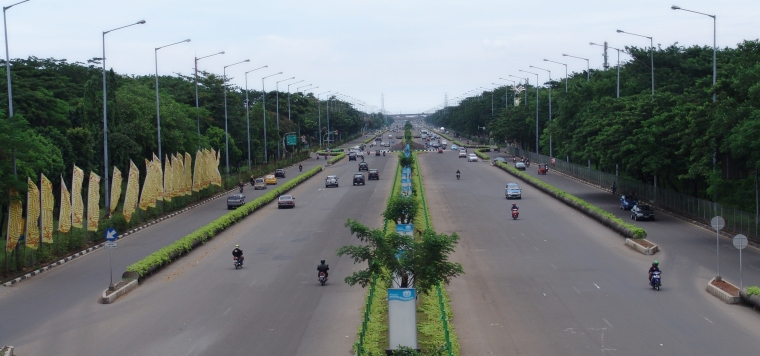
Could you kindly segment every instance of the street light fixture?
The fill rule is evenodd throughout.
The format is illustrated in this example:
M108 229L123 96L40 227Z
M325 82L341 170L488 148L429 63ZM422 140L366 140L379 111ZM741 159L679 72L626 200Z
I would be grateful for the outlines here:
M224 104L225 120L225 149L226 171L226 177L229 178L229 161L228 138L228 118L227 105L226 94L227 90L226 85L226 68L239 64L249 62L251 60L247 59L242 61L238 62L225 66L224 65L223 72L224 73L223 80Z
M311 86L313 86L313 84L309 84L304 86L298 87L297 86L296 91L297 93L301 91L302 88L307 88ZM311 90L310 88L309 90Z
M320 145L320 150L322 147L322 141L321 122L321 103L319 97L323 94L329 93L331 91L326 91L317 95L318 103L318 133Z
M291 77L291 78L284 79L276 82L276 116L277 130L278 130L277 134L278 140L277 142L279 142L280 129L279 126L279 91L278 86L279 82L282 82L291 80L295 79L295 77ZM278 144L277 147L277 158L279 159L281 158L280 149L280 144Z
M536 86L536 135L535 142L536 140L536 145L535 149L537 154L539 153L539 147L538 149L539 144L538 119L539 110L538 106L539 102L538 93L539 95L538 78L538 74L536 73L531 72L522 70L518 70L522 72L531 74L536 75L537 79Z
M278 75L282 74L284 72L279 72L262 78L262 96L263 116L264 138L264 153L265 163L268 163L267 139L266 124L266 115L265 102L266 102L265 98L266 94L264 82L267 78Z
M250 109L249 93L247 81L247 74L251 72L265 68L268 68L268 65L266 65L252 70L250 70L244 73L245 81L246 101L245 99L246 105L246 110L247 132L247 137L248 159L248 165L249 171L251 168L251 151L250 130L249 107Z
M10 69L8 40L6 18L6 11L12 7L19 4L30 1L31 0L26 0L4 7L3 6L4 25L6 57L6 65L7 83L8 89L9 111L9 118L12 118L14 115L13 108L12 95L11 78ZM15 147L12 150L12 162L14 177L18 174L17 173L15 158Z
M575 56L570 55L566 54L562 54L563 56L568 57L579 59L581 59L587 61L587 82L590 81L590 68L589 59Z
M716 83L716 24L717 18L716 20L716 15L712 15L682 8L674 5L670 9L676 10L680 10L690 12L707 16L712 18L714 22L714 28L713 59L713 87ZM717 101L716 100L716 94L714 91L713 96L713 102Z
M197 125L199 144L200 146L200 136L201 136L200 132L199 109L198 83L198 60L221 54L226 54L222 51L217 53L209 55L202 57L195 57L195 97L196 107Z
M617 33L622 33L650 39L650 48L651 68L651 72L652 98L654 95L654 74L653 69L654 71L653 56L653 37L636 34L627 32L621 30L617 30Z
M550 60L546 59L543 59L544 61L559 64L565 66L566 78L565 76L566 90L566 94L568 90L568 84L567 79L568 81L567 68L567 64Z
M537 67L530 65L532 66L529 67L548 72L549 78L549 126L552 120L552 99L551 75L551 71L547 69ZM552 141L551 128L549 137L550 139L550 143L549 158L553 157L552 145Z
M109 175L108 172L108 147L107 114L106 68L105 43L105 35L114 31L140 24L146 24L145 20L137 21L139 22L102 32L102 43L103 53L102 57L103 67L102 75L103 79L103 109L104 157L104 177L105 211L110 211Z
M608 48L609 48L613 49L617 51L617 98L619 98L620 90L620 66L619 61L620 53L621 49L616 48L608 46L606 46ZM590 41L590 45L592 45L604 47L605 45L598 44Z
M155 48L154 54L155 58L155 63L156 83L155 87L156 97L157 124L158 148L158 152L159 160L163 159L162 158L161 129L160 123L160 107L159 88L158 75L157 56L157 52L159 49L171 46L182 43L186 43L191 41L190 38L182 41L159 47Z

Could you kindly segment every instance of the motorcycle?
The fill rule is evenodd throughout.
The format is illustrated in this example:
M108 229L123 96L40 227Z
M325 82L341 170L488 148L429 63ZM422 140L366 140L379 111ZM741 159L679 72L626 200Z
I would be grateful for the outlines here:
M654 289L658 291L660 290L661 282L661 272L659 271L655 271L652 273L652 277L650 281L650 286Z
M242 267L243 261L242 257L240 258L236 257L232 257L234 258L234 263L235 269L243 268Z
M516 209L512 209L511 211L511 215L514 220L516 220L518 218L519 214L518 210Z
M239 187L239 191L242 195L244 189L242 185Z
M382 155L385 156L385 151L383 151Z
M302 166L300 164L299 166L299 172L303 171L302 170Z
M324 286L326 282L327 278L325 272L319 272L318 277L318 279L322 286Z
M460 180L460 173L458 173L456 174L457 180Z

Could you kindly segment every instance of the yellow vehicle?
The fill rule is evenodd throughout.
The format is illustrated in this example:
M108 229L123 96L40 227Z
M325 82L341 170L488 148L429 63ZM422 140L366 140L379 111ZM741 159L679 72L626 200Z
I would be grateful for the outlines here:
M267 175L265 178L265 183L268 185L275 185L277 184L277 180L275 176L273 175Z

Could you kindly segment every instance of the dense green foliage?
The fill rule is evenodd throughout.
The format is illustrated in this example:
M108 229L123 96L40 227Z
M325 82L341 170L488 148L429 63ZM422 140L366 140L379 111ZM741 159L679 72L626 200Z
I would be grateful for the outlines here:
M572 74L567 80L568 90L566 94L564 80L556 80L560 69L553 73L556 79L539 88L539 152L549 155L549 140L551 135L554 156L574 162L592 161L596 168L608 172L614 172L617 163L622 174L644 182L652 183L656 175L659 186L710 200L716 194L721 203L754 211L754 184L756 168L760 163L760 89L760 41L741 42L736 48L719 49L717 55L717 85L712 85L712 47L681 47L674 45L654 50L655 95L651 93L650 59L648 49L627 47L631 60L620 65L620 98L616 98L617 69L613 66L606 70L591 70L589 82L585 72ZM535 151L536 87L529 85L520 97L521 103L517 107L512 100L515 89L509 88L509 109L505 109L505 87L463 100L459 105L440 110L426 119L430 123L468 134L485 136L484 131L476 128L484 125L497 142L513 144L529 150ZM549 124L549 87L552 91L552 120ZM496 108L492 115L491 97ZM716 164L712 164L714 149Z

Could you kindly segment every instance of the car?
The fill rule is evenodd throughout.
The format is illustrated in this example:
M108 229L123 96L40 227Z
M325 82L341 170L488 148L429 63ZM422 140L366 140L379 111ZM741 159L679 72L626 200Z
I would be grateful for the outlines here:
M357 165L359 166L358 170L361 171L367 171L369 170L368 165L366 162L361 162Z
M367 180L379 180L379 173L378 169L370 169L368 172Z
M458 146L454 144L451 145L451 150L455 150L454 151L458 150Z
M355 173L353 179L353 185L362 184L360 185L365 185L365 180L364 175L360 173Z
M469 154L467 158L468 162L478 162L478 158L476 154L472 153L474 154Z
M262 178L256 178L254 184L254 190L265 189L267 189L267 184L266 184L264 179Z
M227 197L227 206L228 210L241 206L245 204L245 196L242 194L233 194Z
M496 157L492 159L494 162L498 162L505 163L508 161L503 157Z
M339 187L338 178L336 175L328 175L325 180L325 186L326 188L331 187Z
M278 199L278 209L287 208L295 208L295 198L291 195L281 195Z
M350 154L349 152L348 159L350 161L356 161L357 159L357 154L355 152L351 152Z
M638 199L636 196L630 195L621 195L620 200L620 209L623 210L630 210L638 203Z
M507 183L505 190L505 193L506 199L521 199L521 189L517 183Z
M458 158L467 157L467 153L466 150L462 149L460 149L459 153Z
M519 170L526 170L527 167L525 163L523 162L516 162L515 164L515 168Z
M283 169L276 169L274 175L276 177L282 178L286 178L285 170Z
M654 210L648 205L638 203L631 208L631 218L636 221L641 220L650 220L654 221L655 217Z
M264 180L267 185L275 185L277 184L277 180L275 176L276 175L267 175Z
M375 152L375 156L380 156L381 154L380 150L376 150Z
M440 147L438 146L440 146L438 142L433 142L432 141L431 146L436 149Z

